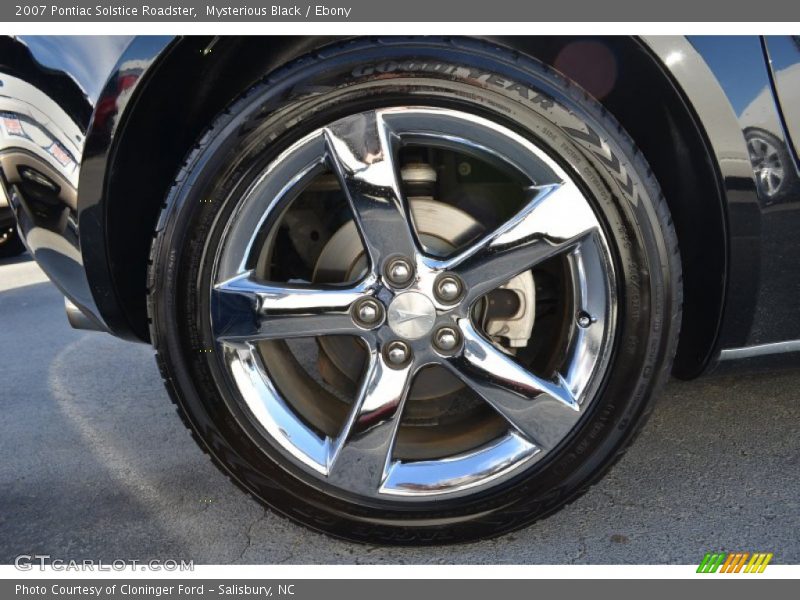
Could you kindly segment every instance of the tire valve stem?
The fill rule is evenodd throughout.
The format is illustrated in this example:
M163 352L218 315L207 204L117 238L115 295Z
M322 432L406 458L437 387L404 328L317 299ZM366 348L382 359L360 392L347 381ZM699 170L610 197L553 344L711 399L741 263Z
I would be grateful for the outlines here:
M582 310L577 317L577 321L578 325L582 328L588 328L592 323L596 321L590 314Z

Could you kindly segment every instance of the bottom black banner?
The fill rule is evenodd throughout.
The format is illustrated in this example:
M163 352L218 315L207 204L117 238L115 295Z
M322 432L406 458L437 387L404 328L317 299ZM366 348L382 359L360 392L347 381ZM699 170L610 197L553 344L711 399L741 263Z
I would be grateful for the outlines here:
M782 594L786 597L797 591L797 581L776 579L744 580L699 578L688 580L616 580L612 579L586 580L501 579L495 580L382 580L378 579L360 580L335 579L327 580L174 580L101 580L50 579L17 581L11 580L0 581L0 598L51 598L55 600L77 600L91 598L122 600L144 599L283 598L287 600L334 600L338 598L361 598L373 600L421 600L429 598L468 600L474 599L489 600L512 598L534 598L549 594L553 597L572 598L582 595L597 597L605 591L618 597L645 597L649 600L667 599L673 600L684 594L701 591L725 594L726 600L742 597L752 598L754 593Z

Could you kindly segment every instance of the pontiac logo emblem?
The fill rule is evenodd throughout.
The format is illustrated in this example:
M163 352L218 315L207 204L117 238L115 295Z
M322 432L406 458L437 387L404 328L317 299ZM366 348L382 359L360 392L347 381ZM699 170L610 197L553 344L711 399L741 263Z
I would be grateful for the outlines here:
M436 320L436 310L432 302L423 294L416 292L406 292L395 297L388 309L388 322L391 329L399 336L409 339L418 339L430 332Z

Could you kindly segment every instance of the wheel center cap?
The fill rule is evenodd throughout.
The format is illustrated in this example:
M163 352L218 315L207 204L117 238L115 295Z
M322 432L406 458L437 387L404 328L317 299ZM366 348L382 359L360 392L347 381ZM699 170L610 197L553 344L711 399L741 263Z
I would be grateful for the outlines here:
M432 302L423 294L416 292L407 292L397 295L390 304L388 310L388 323L393 332L399 336L409 339L417 339L427 334L432 329L436 319L436 310Z

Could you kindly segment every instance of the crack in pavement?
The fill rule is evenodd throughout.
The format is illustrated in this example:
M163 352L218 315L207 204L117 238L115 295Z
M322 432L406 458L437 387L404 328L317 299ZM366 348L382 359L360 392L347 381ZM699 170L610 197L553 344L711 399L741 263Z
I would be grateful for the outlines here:
M264 520L268 515L266 507L260 507L261 511L261 515L253 521L247 529L245 533L246 534L247 542L235 562L236 563L240 563L242 560L246 552L252 547L253 543L253 530L257 524Z

